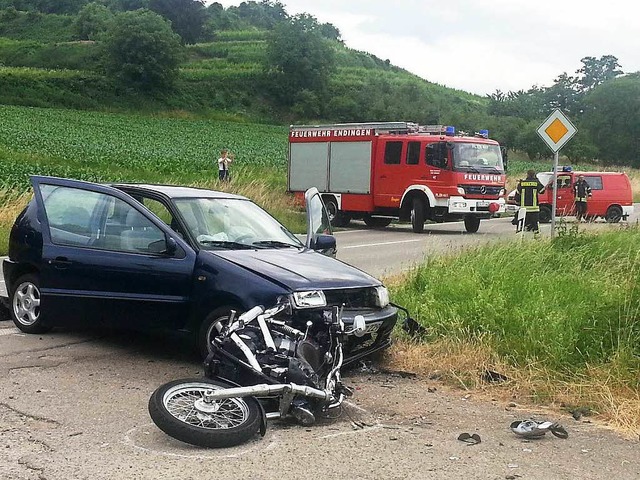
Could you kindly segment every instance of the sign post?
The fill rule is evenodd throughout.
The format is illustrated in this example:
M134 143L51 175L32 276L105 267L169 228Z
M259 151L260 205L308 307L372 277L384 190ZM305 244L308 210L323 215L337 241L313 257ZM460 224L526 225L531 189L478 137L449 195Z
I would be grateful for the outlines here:
M575 134L578 131L565 114L560 110L556 109L551 114L537 129L538 134L550 148L554 154L552 183L553 193L551 224L551 238L555 237L555 228L557 197L557 175L559 151Z

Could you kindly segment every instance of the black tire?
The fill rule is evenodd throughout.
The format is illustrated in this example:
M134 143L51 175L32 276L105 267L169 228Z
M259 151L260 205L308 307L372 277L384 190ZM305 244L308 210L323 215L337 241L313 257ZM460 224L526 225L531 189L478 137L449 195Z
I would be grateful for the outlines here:
M464 222L465 230L469 233L475 233L478 231L480 224L480 218L476 216L470 215L466 215L464 218Z
M10 309L7 304L6 306L0 299L0 321L7 321L12 319L11 312L10 314Z
M252 397L241 397L219 400L208 404L204 400L205 391L233 387L235 386L221 380L199 379L181 379L164 384L154 391L149 400L148 409L153 422L164 432L170 436L183 442L201 447L218 448L232 447L248 441L259 431L261 423L261 411L257 400Z
M200 326L197 339L197 347L201 357L204 361L211 351L210 346L212 339L217 336L215 332L219 331L215 325L226 324L232 310L236 310L236 318L243 312L236 307L228 306L222 306L210 312Z
M368 227L375 228L383 228L387 226L392 222L392 218L380 217L374 217L367 215L362 218L364 222Z
M542 223L550 223L551 221L552 214L551 209L552 208L547 205L542 205L540 206L539 217L539 222Z
M605 219L607 223L618 223L622 218L623 212L621 207L616 205L611 205L607 210L605 215Z
M334 197L323 199L324 200L327 211L331 225L338 227L344 227L348 226L351 220L350 215L344 213L339 210L337 203Z
M33 334L45 333L52 328L45 321L45 315L40 307L41 296L38 276L34 274L27 274L18 278L14 284L15 286L10 294L10 307L12 319L17 328L26 333Z
M412 229L414 233L422 233L424 230L424 224L426 220L426 205L422 198L413 198L411 214L411 219Z

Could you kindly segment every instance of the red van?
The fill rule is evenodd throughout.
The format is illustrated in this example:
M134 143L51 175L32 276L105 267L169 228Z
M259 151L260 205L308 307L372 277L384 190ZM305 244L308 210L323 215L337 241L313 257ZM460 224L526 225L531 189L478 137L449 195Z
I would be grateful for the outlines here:
M570 216L575 214L573 186L579 175L584 175L585 179L592 188L592 197L587 200L587 220L592 220L601 217L610 223L616 223L621 220L626 220L633 212L633 197L629 178L625 173L617 172L585 172L573 171L565 167L560 167L557 176L558 190L556 216ZM540 209L540 223L547 223L551 221L551 213L553 198L553 190L552 186L553 172L541 172L536 175L541 183L546 186L545 192L539 197ZM515 191L509 194L508 203L515 206L513 198Z

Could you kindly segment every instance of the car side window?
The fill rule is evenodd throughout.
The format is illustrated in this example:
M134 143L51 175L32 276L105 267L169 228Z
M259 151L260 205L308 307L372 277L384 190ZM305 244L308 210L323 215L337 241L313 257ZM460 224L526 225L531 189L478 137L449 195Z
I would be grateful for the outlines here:
M76 246L105 250L140 253L158 253L166 250L166 242L164 233L142 214L130 205L116 197L97 192L77 188L42 184L40 189L44 203L44 209L48 220L51 239L54 244Z

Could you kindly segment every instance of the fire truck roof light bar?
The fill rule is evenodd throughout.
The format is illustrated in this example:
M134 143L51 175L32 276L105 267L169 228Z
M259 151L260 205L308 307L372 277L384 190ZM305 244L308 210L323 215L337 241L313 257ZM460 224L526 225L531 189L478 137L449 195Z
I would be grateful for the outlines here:
M371 130L372 133L379 134L385 133L390 134L421 134L451 136L465 136L468 134L462 131L456 132L456 128L452 126L440 125L421 125L411 122L364 122L362 123L347 123L329 124L307 125L290 125L290 131L342 130ZM476 137L489 138L489 130L481 130L475 134Z

